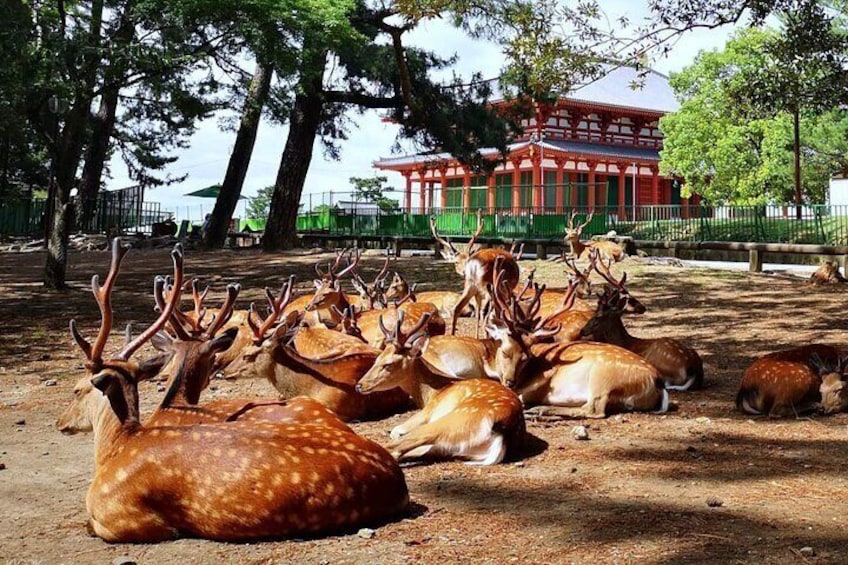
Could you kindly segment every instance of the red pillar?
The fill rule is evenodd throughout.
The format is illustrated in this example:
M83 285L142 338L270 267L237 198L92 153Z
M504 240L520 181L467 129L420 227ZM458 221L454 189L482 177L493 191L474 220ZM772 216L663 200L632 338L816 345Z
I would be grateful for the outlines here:
M419 172L419 181L420 185L419 190L419 214L425 213L426 205L426 193L425 195L426 182L425 177L426 173L426 169L420 169Z
M489 173L487 177L487 203L488 213L493 213L496 205L495 200L495 173Z
M406 212L409 213L411 212L412 197L412 181L411 177L412 171L403 171L402 173L406 180L405 193L405 204Z
M566 162L562 159L556 159L555 162L557 168L556 175L555 205L557 213L561 213L564 205L564 173L563 169Z
M531 204L534 208L538 208L542 206L542 186L543 180L541 176L541 158L539 154L534 154L531 159L532 167L532 198Z
M569 181L571 188L571 193L570 205L573 209L578 205L578 194L577 185L578 173L574 172L570 172L568 176L569 176Z
M652 205L656 205L660 204L659 189L659 183L658 168L655 166L651 166L650 169L652 177L651 178L651 193Z
M620 219L624 220L626 212L625 210L626 204L626 179L627 163L616 163L618 171L618 184L619 188L618 195L618 215Z
M588 199L587 204L590 211L593 210L596 205L596 191L595 184L596 180L595 169L597 163L593 161L586 161L589 168L588 175Z
M447 182L446 175L448 169L444 168L439 169L441 182L440 205L443 210L447 207Z
M512 208L514 213L518 213L520 209L521 203L520 170L521 159L517 159L512 161L514 169L513 170L512 195Z
M470 195L470 187L471 177L470 172L466 170L463 177L463 195L462 202L463 210L467 213L470 209L471 204Z

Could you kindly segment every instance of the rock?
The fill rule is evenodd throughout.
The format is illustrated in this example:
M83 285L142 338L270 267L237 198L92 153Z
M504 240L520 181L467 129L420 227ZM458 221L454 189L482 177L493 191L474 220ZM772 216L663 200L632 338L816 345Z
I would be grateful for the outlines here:
M717 498L711 497L709 498L708 498L706 502L709 507L714 508L715 508L723 506L723 501Z
M54 379L48 379L43 382L44 386L49 387L57 386L57 381Z
M572 428L572 433L576 440L588 440L589 436L588 432L585 426L576 426Z
M807 546L800 548L799 553L800 554L805 557L813 557L816 555L815 551L812 547L808 546Z
M570 471L571 473L575 473L579 470L575 467L572 467Z
M112 565L137 565L135 560L128 556L120 556L113 559Z
M357 536L364 539L370 539L374 538L376 532L372 529L368 528L362 528L357 532Z
M710 418L701 416L695 419L694 421L699 424L710 424L712 423Z
M15 420L14 425L22 426L26 424L26 423L25 419L20 419L16 421Z
M5 470L6 468L6 467L5 463L0 463L0 470Z
M524 461L518 461L513 464L516 467L524 467L525 464Z

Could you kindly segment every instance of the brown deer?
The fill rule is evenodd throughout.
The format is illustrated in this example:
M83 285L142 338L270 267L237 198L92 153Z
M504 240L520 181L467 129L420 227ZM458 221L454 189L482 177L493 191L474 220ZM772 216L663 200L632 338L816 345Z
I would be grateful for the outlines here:
M429 335L438 336L445 334L446 324L436 306L428 302L411 302L407 301L397 306L381 310L364 311L357 316L356 322L360 331L362 339L377 349L382 349L385 344L385 336L379 325L381 317L390 327L396 323L399 313L403 312L403 322L405 330L417 324L424 316L428 316L426 329Z
M472 299L475 299L476 314L475 337L479 336L479 328L483 319L483 304L489 300L487 289L493 282L495 261L501 258L501 267L504 271L504 288L511 293L518 283L520 272L515 256L511 252L501 249L480 249L475 246L476 239L482 232L484 226L481 209L477 211L477 228L463 251L459 251L450 240L442 238L437 231L435 216L430 218L431 230L435 239L443 246L443 253L447 260L454 263L456 272L464 278L464 287L460 299L454 307L452 315L451 335L455 335L458 316ZM499 291L501 287L492 287Z
M362 279L358 272L354 272L351 279L351 283L360 296L349 296L348 301L351 305L359 307L360 311L386 307L387 303L385 282L388 275L389 257L389 250L386 248L386 255L384 263L381 269L375 277L373 282L369 283Z
M800 415L814 409L827 397L828 411L839 411L841 391L839 384L845 365L845 353L842 349L823 344L811 344L801 347L772 353L759 358L745 370L736 399L737 409L747 414L758 415L767 415L774 418Z
M236 421L185 426L143 426L139 419L137 382L148 368L130 360L131 355L166 324L177 303L171 299L154 323L109 360L102 357L112 324L111 292L125 249L117 242L113 245L112 266L103 287L95 276L91 284L101 312L101 327L93 345L83 338L72 320L70 332L87 357L85 367L102 396L90 395L84 406L95 433L95 473L86 500L92 531L109 542L157 542L184 536L230 541L306 535L343 530L388 519L407 508L408 494L402 472L384 448L351 433L318 424L293 425ZM175 288L181 288L182 254L174 250Z
M298 328L299 315L295 312L283 316L287 297L281 293L276 299L270 291L266 291L270 312L264 320L260 318L252 304L250 322L254 336L252 344L244 348L240 357L226 369L225 376L232 378L266 378L285 399L304 395L319 401L345 421L376 418L402 411L407 403L406 396L399 390L366 397L356 392L354 388L358 379L370 369L379 352L358 338L324 328Z
M327 273L323 274L316 264L316 270L323 278L314 280L316 291L304 309L306 313L302 321L308 325L313 326L322 324L326 321L335 324L339 322L333 309L334 306L337 311L344 311L350 304L347 294L341 289L340 282L342 277L355 270L361 255L354 250L351 254L353 258L344 269L338 270L339 260L330 266Z
M521 403L514 393L496 381L487 379L473 379L456 381L431 372L421 360L421 351L426 341L425 320L421 321L407 333L402 332L400 318L391 332L386 330L386 346L372 368L358 383L357 390L364 393L373 393L399 387L407 393L421 410L402 424L391 430L392 443L387 448L400 461L425 458L459 458L471 464L490 465L500 463L506 454L517 447L524 439L525 427Z
M436 306L440 314L444 319L453 316L454 308L461 298L461 294L456 292L448 291L429 291L415 292L415 284L411 287L403 277L398 273L394 272L392 280L385 292L385 297L387 302L397 302L407 297L413 302L417 302L430 303ZM473 315L473 310L470 303L458 314L463 317L468 317Z
M538 405L530 412L580 418L604 418L608 414L623 411L652 411L660 413L668 411L669 397L663 381L656 369L636 354L614 345L588 342L539 344L530 348L533 356L522 374L522 380L515 389L525 406Z
M650 339L642 339L629 334L621 319L629 299L621 296L617 289L609 288L600 299L597 312L586 324L581 332L581 336L593 336L594 340L620 346L641 356L658 370L669 390L693 390L702 388L704 376L702 359L694 349L672 338L665 337Z
M617 262L622 260L626 255L624 249L619 245L610 241L588 241L584 243L580 239L583 230L591 221L595 212L590 212L585 221L575 228L572 223L577 215L576 210L571 213L564 237L564 244L568 245L571 253L575 257L579 259L590 250L596 249L602 258Z

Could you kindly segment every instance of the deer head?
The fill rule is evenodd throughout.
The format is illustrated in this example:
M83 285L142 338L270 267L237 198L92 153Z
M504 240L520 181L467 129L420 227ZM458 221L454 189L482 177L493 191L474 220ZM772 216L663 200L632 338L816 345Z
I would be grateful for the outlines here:
M410 287L402 276L398 272L394 272L392 279L384 294L386 302L397 301L411 294L415 290Z
M428 337L426 327L431 314L425 314L415 326L405 333L401 329L403 323L404 311L398 311L396 323L391 331L385 327L382 317L379 318L379 326L385 337L385 347L375 361L371 369L361 378L356 386L357 392L366 393L389 390L400 386L404 381L404 375L412 370L412 366L420 355Z
M372 309L379 307L385 307L387 304L387 299L385 285L385 280L387 276L389 263L389 249L386 249L386 255L384 264L372 283L368 283L356 272L353 273L351 281L353 286L359 294L361 299L360 303L363 308Z
M305 311L328 310L334 305L341 309L345 308L348 304L340 285L341 278L355 269L360 259L360 254L353 250L350 255L347 266L339 270L344 252L337 254L336 260L329 265L327 273L322 273L318 265L315 266L316 272L323 278L314 280L316 291L310 303L305 307Z
M440 236L437 229L435 216L430 216L430 223L431 231L434 237L442 246L442 252L445 257L445 259L455 264L455 269L457 273L464 276L466 264L469 258L477 252L479 248L476 244L476 240L482 232L484 228L482 209L478 209L477 216L477 226L475 231L465 248L461 251L457 249L455 245L449 239L445 239Z
M612 288L618 291L618 295L626 300L623 309L623 313L643 314L647 309L641 302L630 294L625 285L627 274L623 273L621 279L616 279L612 274L610 268L613 261L606 262L600 258L599 252L593 249L590 255L590 261L592 261L595 270L608 284Z
M575 209L571 214L568 222L564 238L564 243L575 242L579 242L584 228L591 222L594 212L590 212L585 221L576 227L573 224L574 220L578 213Z
M821 378L822 382L819 389L821 396L821 411L826 414L848 411L848 392L844 378L845 369L848 365L848 357L839 357L835 364L826 363L818 354L812 354L810 362Z

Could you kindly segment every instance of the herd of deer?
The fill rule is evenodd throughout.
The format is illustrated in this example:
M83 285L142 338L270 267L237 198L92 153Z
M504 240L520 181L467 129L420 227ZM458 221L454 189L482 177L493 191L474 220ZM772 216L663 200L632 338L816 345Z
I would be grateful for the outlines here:
M433 234L464 280L463 292L415 292L398 272L389 280L389 258L371 284L358 275L359 254L340 252L324 272L316 266L315 294L293 299L294 277L289 277L276 295L266 288L267 314L253 304L245 311L234 310L240 286L230 284L222 307L208 310L198 280L184 281L182 248L172 251L173 276L155 278L153 295L158 318L134 339L128 326L123 349L111 358L103 355L112 327L111 292L127 249L114 239L110 270L102 286L95 275L91 287L101 313L101 327L92 345L70 321L71 334L86 356L86 374L74 388L75 398L57 422L62 433L95 432L95 473L85 501L93 533L110 542L149 542L191 536L224 541L316 535L384 522L402 513L410 500L400 462L425 458L458 458L473 464L494 465L519 448L525 435L524 411L592 419L627 410L665 412L669 407L668 390L693 390L703 385L703 364L696 351L672 338L640 339L628 334L621 317L646 311L625 287L626 277L614 278L610 266L623 255L611 246L580 242L581 226L570 223L566 238L575 259L588 258L588 267L581 271L573 259L565 259L570 271L567 287L554 291L529 279L519 288L520 269L515 251L482 248L475 243L483 227L478 214L478 229L462 251L440 236L433 221ZM737 403L745 412L781 415L820 403L828 412L846 408L842 377L845 360L835 348L812 346L759 359L746 371ZM202 393L216 372L232 378L259 377L271 381L282 399L236 398L200 403ZM392 430L386 448L357 434L344 422L382 417L406 410L411 402L419 411ZM137 383L154 378L166 381L164 397L155 412L141 422ZM455 336L458 317L472 315L486 337ZM131 357L147 342L159 353L138 362ZM589 274L600 274L605 289L593 294ZM340 280L348 274L359 295L346 294ZM181 298L190 290L192 307L184 312Z

